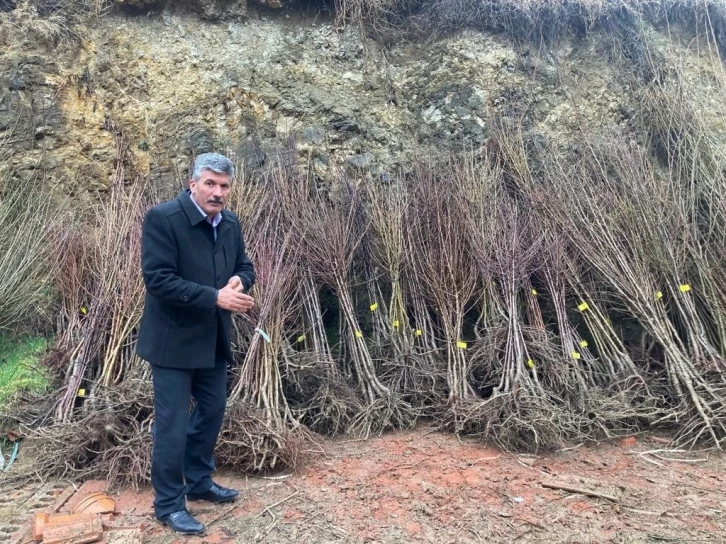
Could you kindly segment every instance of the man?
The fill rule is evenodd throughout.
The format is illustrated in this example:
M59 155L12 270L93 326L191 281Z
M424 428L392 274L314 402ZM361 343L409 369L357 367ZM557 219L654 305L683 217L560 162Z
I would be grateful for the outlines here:
M156 206L148 211L143 222L141 263L146 290L146 297L137 346L138 355L150 363L152 370L155 416L151 475L155 496L154 505L156 517L176 532L195 535L204 531L204 526L187 512L185 499L210 501L216 503L234 500L239 492L217 485L210 477L215 467L213 452L222 423L226 403L227 363L232 360L230 345L231 312L245 313L253 306L255 300L247 294L255 279L253 266L246 253L238 217L225 208L234 174L234 166L228 158L212 152L197 156L188 188L175 199ZM190 415L190 398L196 402Z

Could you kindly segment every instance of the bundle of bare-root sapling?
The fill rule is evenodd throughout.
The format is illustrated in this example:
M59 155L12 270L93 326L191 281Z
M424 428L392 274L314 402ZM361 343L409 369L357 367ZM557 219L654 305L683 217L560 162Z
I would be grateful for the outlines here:
M308 261L301 257L295 270L295 311L285 324L282 353L284 393L293 416L314 432L327 435L335 435L347 431L356 415L363 411L362 398L346 377L334 357L325 326L319 286ZM294 233L297 241L306 239L301 223L300 200L309 194L308 178L295 174L291 168L282 166L271 171L267 184L274 183L280 208L285 211L282 229ZM305 247L299 244L301 252Z
M289 212L303 249L303 259L308 265L318 281L330 287L337 296L342 317L342 330L341 341L344 345L343 369L349 378L355 381L358 390L363 399L364 409L356 417L351 426L353 432L366 436L372 432L380 432L386 429L408 427L414 420L411 407L380 380L359 321L353 297L353 260L367 226L361 224L358 208L361 204L360 196L350 182L341 175L334 179L331 191L327 194L321 194L316 187L305 186L299 200Z
M108 200L99 200L90 235L72 237L68 244L59 246L59 250L72 249L71 255L60 255L59 259L71 273L61 291L66 314L73 314L67 331L59 337L59 341L71 345L60 345L61 351L68 355L64 377L64 386L55 410L55 418L60 421L69 421L73 418L74 408L81 403L84 413L102 409L106 403L100 398L108 393L107 388L123 379L124 372L137 360L135 353L135 338L143 307L144 289L140 268L141 226L145 211L151 204L144 195L144 182L137 179L131 191L127 191L124 178L124 164L127 148L123 135L116 130L117 150L116 168Z
M480 287L478 274L471 246L471 234L468 227L466 196L454 175L437 176L427 165L419 164L410 191L410 201L405 218L407 242L411 257L411 275L420 288L429 311L436 311L436 329L424 333L436 335L437 344L441 344L445 360L447 395L446 404L440 408L445 419L451 421L456 432L462 429L457 415L461 404L478 399L477 393L469 380L470 369L467 354L468 343L464 335L465 313L477 295Z
M286 320L294 313L298 299L295 294L296 266L300 250L292 231L284 228L278 191L271 182L259 202L263 209L254 215L256 221L245 225L247 252L255 267L256 282L251 293L255 299L255 305L249 313L235 319L244 321L247 325L240 327L249 337L246 352L228 400L228 407L220 438L217 455L223 464L249 472L268 472L296 467L307 437L306 432L293 417L283 391L281 355L285 343L283 338Z
M299 300L298 314L289 326L291 341L289 346L283 350L285 393L293 415L314 432L331 436L346 432L354 418L363 410L362 399L343 374L333 355L325 328L319 293L310 269L304 265L299 267L296 282Z
M687 342L681 335L675 320L690 319L682 313L676 314L666 306L666 292L676 297L689 296L690 284L672 274L678 269L672 231L661 226L680 206L674 193L665 209L638 187L642 184L661 193L658 185L665 182L652 175L646 159L637 151L622 145L599 152L594 150L575 175L568 178L562 177L562 166L551 172L550 178L555 190L551 208L556 210L557 220L584 262L627 311L636 318L661 349L671 398L668 420L690 422L679 429L684 440L707 439L717 446L723 440L725 399L720 378L698 369L699 362L692 359ZM669 255L670 265L663 267L663 255Z
M371 223L371 254L377 273L377 282L385 281L387 298L381 290L369 308L374 318L373 323L390 348L380 365L382 379L389 387L403 395L410 404L425 413L430 412L435 405L440 404L440 399L443 394L444 377L440 370L435 347L427 348L424 339L433 337L433 327L427 310L416 312L410 317L407 309L414 306L409 288L412 283L411 270L413 263L409 241L406 235L407 226L405 222L409 204L408 187L404 181L397 180L387 184L370 182L366 192L366 203ZM425 300L418 305L425 308Z
M570 409L570 395L579 396L581 392L578 368L568 372L571 363L563 359L552 334L545 329L538 300L529 279L536 271L542 259L542 235L535 230L528 206L500 192L496 225L483 241L476 243L478 262L486 263L484 272L490 277L490 301L501 318L488 322L483 331L483 347L477 351L475 360L479 389L489 394L485 401L469 407L465 415L472 430L508 449L536 450L558 446L570 439L579 439L579 414Z

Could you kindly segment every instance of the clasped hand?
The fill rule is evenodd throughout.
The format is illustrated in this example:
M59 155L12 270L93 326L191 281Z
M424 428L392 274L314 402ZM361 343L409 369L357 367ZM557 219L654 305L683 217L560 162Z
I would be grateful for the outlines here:
M250 296L243 293L244 289L239 276L233 276L225 287L218 291L217 306L223 309L238 313L245 313L254 306L254 299Z

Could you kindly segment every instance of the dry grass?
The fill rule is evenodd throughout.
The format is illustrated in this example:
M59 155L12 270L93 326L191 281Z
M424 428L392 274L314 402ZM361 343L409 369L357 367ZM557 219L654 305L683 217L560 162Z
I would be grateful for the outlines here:
M540 44L557 40L567 36L582 37L593 31L604 30L620 37L623 42L629 42L628 35L637 34L641 23L646 22L658 26L681 25L697 33L705 33L722 55L726 52L726 43L722 37L726 24L726 5L720 0L704 2L697 0L623 0L618 2L606 0L336 0L335 7L339 24L350 22L372 30L380 38L393 43L402 36L417 37L435 37L465 29L473 29L499 33L516 40Z
M110 11L113 5L113 0L20 0L15 9L8 14L7 19L18 31L32 37L39 43L56 46L64 42L76 41L83 39L83 26L93 22Z
M52 285L60 268L53 255L53 248L62 238L60 223L64 212L54 207L49 192L45 191L39 179L22 180L8 175L2 184L3 189L0 195L0 288L0 330L13 331L41 316L46 311L53 296Z

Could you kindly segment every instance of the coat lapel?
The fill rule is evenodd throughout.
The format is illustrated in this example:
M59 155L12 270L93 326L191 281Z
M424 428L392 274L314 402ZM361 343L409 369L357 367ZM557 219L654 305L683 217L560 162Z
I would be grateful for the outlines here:
M222 212L222 219L218 226L217 237L217 243L223 242L228 239L230 233L232 228L232 222L229 218L225 209Z
M191 194L189 190L183 190L177 198L191 225L193 226L205 220L204 216L200 212L191 200Z

